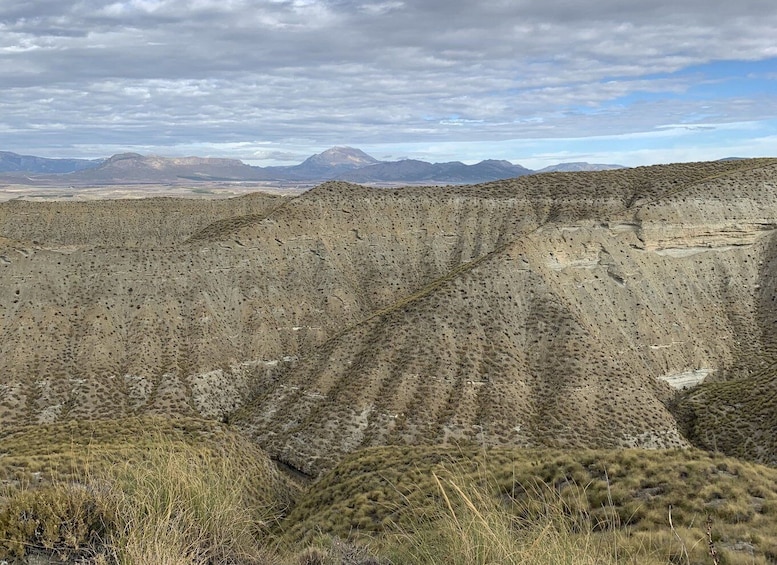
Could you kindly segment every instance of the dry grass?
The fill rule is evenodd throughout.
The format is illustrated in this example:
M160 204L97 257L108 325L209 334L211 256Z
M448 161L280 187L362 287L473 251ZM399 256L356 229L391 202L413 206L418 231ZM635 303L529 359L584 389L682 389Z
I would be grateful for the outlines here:
M282 525L282 537L287 540L312 539L315 532L360 540L373 540L397 529L408 534L404 542L412 547L413 536L421 536L417 551L431 547L427 561L464 533L485 537L481 529L491 519L499 521L492 527L518 529L530 536L559 536L572 552L582 548L595 553L605 548L621 563L666 562L682 558L681 546L669 526L668 509L672 504L675 529L686 543L692 563L707 563L706 516L712 517L712 533L725 562L767 563L775 559L777 542L777 470L693 450L542 450L415 447L368 449L346 458L333 472L322 477L298 503ZM564 516L564 520L554 522L548 518ZM543 532L549 522L555 528ZM435 535L442 539L432 545ZM545 550L548 541L538 544Z
M113 471L107 478L110 491L108 496L120 519L108 545L118 563L128 565L140 563L156 564L259 563L264 561L259 541L267 523L277 518L272 507L261 503L251 496L252 470L236 464L227 458L209 459L191 448L171 451L169 446L160 445L140 464L128 463Z
M220 427L188 421L169 426L166 437L152 431L120 440L102 424L97 424L104 445L66 438L65 430L51 430L50 456L57 461L68 443L73 461L69 473L44 473L34 482L7 483L0 501L0 560L38 552L115 564L202 564L206 563L360 565L383 563L448 563L466 565L527 563L624 564L710 563L706 517L712 518L709 533L723 564L768 564L777 558L777 470L695 451L581 451L460 448L378 448L351 455L331 473L311 485L285 517L293 493L254 446ZM39 450L46 445L40 430L27 430ZM9 443L22 440L18 433L4 438ZM670 528L668 510L671 503L673 524Z
M21 489L14 492L0 508L0 559L20 558L32 551L45 551L64 556L78 556L95 553L95 549L103 545L115 519L114 509L104 497L98 495L84 485L78 484L58 484L33 490Z
M444 509L436 520L417 524L411 532L397 538L397 547L394 552L398 562L409 562L421 564L448 563L455 565L508 565L528 563L537 564L612 564L620 562L617 558L617 540L615 536L603 540L594 533L594 525L588 517L575 516L562 499L539 492L542 505L525 506L522 512L493 497L487 488L433 475Z
M291 501L291 488L260 449L217 424L191 420L178 422L147 418L143 432L135 428L135 437L126 437L119 422L92 422L51 430L48 443L40 429L29 429L0 439L0 450L8 450L16 468L7 468L0 500L0 559L44 551L69 557L98 556L110 563L131 564L267 563L261 540L271 524L280 519ZM24 444L29 451L39 449L43 455L35 456L25 453ZM40 470L20 474L26 465ZM130 430L142 420L125 422Z

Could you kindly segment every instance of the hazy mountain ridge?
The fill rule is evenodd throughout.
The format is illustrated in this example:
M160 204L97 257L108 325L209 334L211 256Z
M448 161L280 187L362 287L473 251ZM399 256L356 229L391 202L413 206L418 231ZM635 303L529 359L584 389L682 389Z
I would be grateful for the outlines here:
M467 165L460 162L432 163L416 160L403 160L401 161L375 164L366 167L362 167L351 172L339 175L340 180L363 183L374 183L383 181L400 182L431 182L474 183L518 177L532 172L526 168L503 161L488 160L472 165Z
M460 162L432 163L416 160L380 161L355 148L335 147L310 157L298 165L262 167L251 166L235 159L191 157L174 158L125 153L99 160L47 159L20 156L12 153L0 153L0 181L24 183L64 183L75 186L86 184L155 183L171 183L201 181L262 181L289 182L337 180L375 184L386 183L440 183L463 184L478 183L517 177L535 172L507 161L485 160L471 166ZM576 163L573 170L596 170L617 167L610 165L593 165ZM538 171L560 170L566 165L559 165Z
M191 180L252 179L258 178L255 168L233 159L192 157L174 158L141 155L134 153L113 155L97 167L68 175L68 180L79 183L101 183L106 184L130 182L147 183L167 183L179 181L183 179Z
M50 173L65 174L96 167L103 163L105 159L95 159L91 160L83 159L52 159L26 155L20 155L15 153L4 151L0 151L0 173L18 172L35 173Z
M607 170L613 170L623 168L621 165L607 164L592 164L585 162L571 162L569 163L562 163L534 171L534 173L559 172L589 172Z

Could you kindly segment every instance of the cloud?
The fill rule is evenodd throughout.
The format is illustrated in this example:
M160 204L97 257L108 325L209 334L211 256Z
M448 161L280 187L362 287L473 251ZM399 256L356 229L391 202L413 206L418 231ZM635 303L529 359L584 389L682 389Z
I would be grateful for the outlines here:
M251 154L250 161L268 161L290 163L296 164L301 162L311 155L308 154L274 150L254 150Z
M5 0L0 6L0 110L8 149L58 149L69 146L146 146L161 149L210 143L243 158L284 160L281 154L338 144L474 141L622 134L651 130L663 124L693 121L703 104L709 120L737 122L775 117L775 102L766 94L722 96L704 68L720 61L756 62L777 58L773 34L777 19L771 0L705 0L577 3L557 0L483 0L369 1L353 0L82 0L78 2ZM275 144L261 157L241 154L241 140ZM761 69L737 80L776 80Z

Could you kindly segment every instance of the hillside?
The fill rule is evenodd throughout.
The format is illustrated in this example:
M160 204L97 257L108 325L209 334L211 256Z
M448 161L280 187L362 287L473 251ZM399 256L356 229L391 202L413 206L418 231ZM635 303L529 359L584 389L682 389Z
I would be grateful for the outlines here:
M693 430L693 409L728 383L772 382L773 348L774 228L777 223L777 164L769 159L644 167L600 172L552 173L471 186L373 189L340 182L328 182L296 198L254 196L222 201L161 201L79 203L0 203L0 424L3 428L80 419L162 414L230 420L276 458L312 476L329 469L351 451L372 445L451 443L563 448L680 447L702 442L703 433ZM744 455L759 461L775 461L774 447L766 441ZM706 382L677 404L673 387L692 383ZM721 428L715 445L728 451L727 432ZM747 430L766 432L754 416ZM758 395L765 411L771 410L771 400Z
M179 244L206 227L221 221L232 221L236 216L241 218L264 217L287 200L283 197L260 193L253 194L227 200L215 199L152 198L121 200L98 200L86 202L61 201L57 202L36 202L25 200L8 201L0 205L0 235L18 241L20 245L49 247L53 250L73 245L72 251L93 247L168 249Z

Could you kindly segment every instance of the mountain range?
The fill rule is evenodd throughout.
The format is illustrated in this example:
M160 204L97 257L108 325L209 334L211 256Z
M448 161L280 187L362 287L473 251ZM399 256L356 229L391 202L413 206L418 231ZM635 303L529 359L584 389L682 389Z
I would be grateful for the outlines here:
M172 158L125 153L102 159L49 159L0 151L0 181L22 184L47 184L64 182L70 185L141 183L176 183L196 181L265 181L281 183L319 182L337 180L369 184L411 183L416 184L472 184L518 177L539 172L593 171L623 168L621 166L583 163L564 163L537 171L503 160L485 160L471 166L458 161L439 163L432 163L411 159L392 161L380 161L358 149L347 147L335 147L310 157L298 165L263 167L252 166L235 159L192 157Z
M5 151L0 151L0 173L15 172L44 173L65 174L98 167L106 160L102 159L89 160L83 159L54 159L23 155Z

